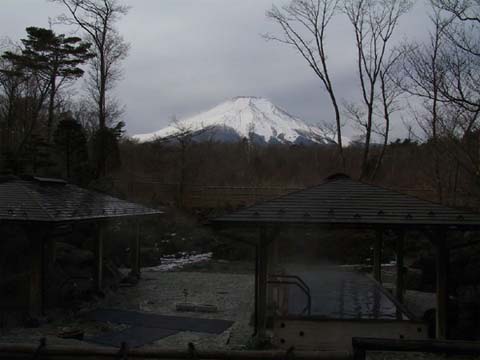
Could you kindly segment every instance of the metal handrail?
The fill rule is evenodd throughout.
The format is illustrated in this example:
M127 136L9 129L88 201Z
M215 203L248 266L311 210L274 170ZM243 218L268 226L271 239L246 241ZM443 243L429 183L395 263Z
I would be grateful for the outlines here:
M311 293L311 289L310 288L304 280L300 277L296 275L278 274L270 274L270 277L285 278L290 278L298 280L305 288L309 293Z
M391 293L378 281L370 276L370 280L371 280L376 283L377 286L383 295L385 295L395 306L398 309L405 315L407 316L409 320L416 321L420 321L420 319L410 310L408 308L405 304L402 303Z
M302 314L306 312L310 315L311 315L311 298L310 289L302 280L295 276L292 276L286 275L283 277L289 278L293 278L297 280L298 281L276 280L270 280L266 283L273 284L294 285L301 289L304 294L306 295L307 299L307 305L302 312ZM273 275L271 275L271 277L276 277Z

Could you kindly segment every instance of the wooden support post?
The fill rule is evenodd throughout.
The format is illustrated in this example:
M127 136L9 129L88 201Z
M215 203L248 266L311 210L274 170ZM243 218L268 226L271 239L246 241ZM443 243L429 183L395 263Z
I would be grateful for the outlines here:
M255 251L255 284L254 303L255 307L254 312L254 317L255 331L253 335L253 336L257 335L259 323L258 319L259 307L258 295L259 293L259 263L260 249L259 251L260 246L258 245L257 244Z
M268 258L266 229L262 229L260 234L258 268L258 311L257 315L258 325L257 324L258 335L260 339L264 339L266 335L267 315L267 282L268 262Z
M405 288L404 283L404 246L405 232L401 230L401 232L396 240L396 297L399 302L403 304L404 298L404 292Z
M131 265L131 274L136 277L140 279L140 224L137 220L135 224L136 228L136 234L134 238L132 240L130 245Z
M399 303L403 304L404 302L404 247L405 231L402 230L398 235L396 242L396 279L395 296ZM396 315L397 319L402 320L402 311L397 307Z
M383 234L383 229L378 229L377 231L376 229L376 234L374 248L374 256L373 273L375 280L376 280L381 283L382 282L381 277L381 268L382 256Z
M44 227L33 227L26 230L30 245L30 273L29 296L29 316L36 317L43 315L45 309L46 289L47 277L46 279L47 267L46 251L45 247L51 233Z
M364 349L357 347L354 346L353 353L353 360L365 360L366 358L366 352Z
M102 291L103 287L103 240L104 231L103 224L99 224L97 228L97 237L95 243L95 279L94 277L95 283L95 291Z
M44 245L43 270L42 285L43 303L43 309L58 305L55 301L57 300L52 296L52 292L48 285L51 282L49 281L55 274L56 250L56 241L52 238L48 232L44 239Z
M446 243L446 234L443 232L438 234L438 236L435 242L436 258L436 298L437 302L436 321L436 335L437 339L447 339L447 327L448 305L448 284L449 252Z
M44 259L43 238L37 239L33 234L29 234L30 248L30 269L29 300L29 316L36 317L42 315L43 307L44 264Z
M279 268L278 257L278 239L275 237L273 237L267 246L268 246L268 265L267 282L269 274L274 274L278 273ZM276 300L278 296L278 288L274 286L268 286L267 303L267 307L268 307L276 303Z
M268 269L269 273L275 273L277 269L279 264L278 261L278 239L276 238L272 238L268 245L268 258L269 256Z

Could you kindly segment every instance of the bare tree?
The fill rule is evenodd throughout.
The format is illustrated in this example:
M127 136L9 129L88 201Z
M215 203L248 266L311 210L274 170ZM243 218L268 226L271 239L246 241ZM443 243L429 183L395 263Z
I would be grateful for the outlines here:
M473 33L465 33L465 31L475 31L475 27L480 26L480 0L431 0L432 5L439 10L447 12L462 23L470 25L470 29L454 27L454 29L450 28L450 33L451 39L455 41L456 45L467 51L471 52L478 55L480 54L478 46L480 45L478 37L474 36L475 37L469 36ZM460 29L460 33L456 31ZM456 30L453 33L452 30Z
M375 110L379 84L381 80L381 72L387 68L384 63L388 55L388 46L400 17L411 8L411 3L407 0L346 0L344 4L344 11L353 26L357 50L357 66L365 117L364 123L365 129L365 139L363 155L361 177L367 176L371 141L374 125Z
M81 124L86 134L87 139L91 139L98 130L98 117L96 111L94 111L95 105L90 98L83 97L81 98L72 100L66 103L64 110L64 113L68 111L72 113L74 118Z
M445 196L452 192L455 200L460 170L464 173L463 182L471 180L474 185L480 183L479 135L480 127L479 119L480 109L480 57L477 53L479 23L475 15L478 11L478 2L467 1L431 0L433 13L431 17L433 28L427 43L412 43L405 46L405 55L402 72L397 83L420 104L422 109L418 121L425 134L432 151L433 163L433 175L438 200L444 202L449 199ZM457 165L452 167L452 163Z
M382 130L380 132L383 137L382 148L377 160L376 164L371 177L375 179L379 171L387 149L391 127L391 118L393 113L401 109L399 97L400 97L402 91L396 84L395 79L398 73L398 65L402 55L402 51L398 50L396 52L392 53L388 60L383 64L379 73L380 85L380 117L382 117L384 121Z
M3 155L9 153L12 151L15 121L17 116L17 106L20 96L25 79L22 72L15 68L14 64L10 61L6 59L0 58L0 127L2 131L1 144L0 149Z
M174 114L171 119L171 127L173 127L174 131L170 136L156 139L155 142L159 144L162 143L170 143L178 145L179 158L175 165L178 166L178 186L177 205L181 208L185 206L185 197L187 181L188 180L191 160L191 149L196 137L200 137L204 135L209 135L208 141L211 141L212 137L214 136L215 128L210 126L204 126L200 123L198 128L179 120Z
M427 43L412 43L403 46L403 51L402 68L397 79L397 85L409 94L419 100L424 112L417 121L430 141L434 152L434 176L436 184L437 197L440 203L443 199L444 186L442 181L441 168L442 159L440 145L440 139L442 127L442 106L445 102L445 98L442 95L441 90L444 86L446 80L445 51L448 41L446 33L450 20L442 18L440 12L435 10L430 18L433 25L433 29L430 33L429 39Z
M480 183L480 153L479 149L480 143L480 125L479 121L480 107L480 39L478 35L480 28L480 2L476 0L432 0L431 2L437 12L442 12L449 20L445 29L445 36L447 40L446 53L444 57L445 81L441 84L440 91L443 102L449 107L444 112L443 125L451 146L448 150L457 164L457 168L461 168L465 173L464 179L468 178L476 189ZM457 186L457 181L455 181L455 191ZM459 178L456 172L455 179Z
M446 78L440 90L443 96L449 101L453 103L471 115L465 127L466 132L471 130L478 116L480 109L480 90L478 85L480 84L480 40L478 36L480 29L480 2L469 0L432 0L432 4L436 9L437 12L445 12L449 19L445 27L445 36L448 41L448 56L445 56Z
M277 23L282 30L282 36L278 37L270 34L263 35L266 39L276 41L293 47L307 63L320 80L330 99L335 115L336 129L338 152L342 162L342 166L345 167L345 161L343 152L342 135L342 124L341 113L329 71L326 48L326 34L328 26L332 19L336 15L338 8L339 0L293 0L290 4L282 7L273 6L271 10L267 12L267 17Z
M88 85L89 93L97 105L98 113L99 131L103 132L107 130L109 92L122 75L120 65L127 55L129 47L114 26L121 16L128 12L128 7L124 5L118 0L50 0L64 5L69 13L60 16L60 20L65 24L78 26L85 33L87 40L93 44L93 50L96 55L91 62ZM105 164L106 154L99 154L98 176L105 175ZM102 145L99 150L104 151Z

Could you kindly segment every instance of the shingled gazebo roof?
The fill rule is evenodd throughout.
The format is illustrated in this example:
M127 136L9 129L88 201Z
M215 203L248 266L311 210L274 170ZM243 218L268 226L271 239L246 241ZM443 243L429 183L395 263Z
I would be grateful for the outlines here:
M360 226L374 226L379 225L420 227L439 226L480 228L480 214L444 206L381 187L354 180L343 174L337 174L329 177L321 184L248 207L212 220L213 224L221 225L263 224L278 224L282 223L293 224L336 224Z
M35 177L21 178L9 176L0 178L0 221L43 222L65 222L85 220L99 220L103 219L163 214L162 211L150 208L107 195L99 192L86 189L68 183L62 180Z

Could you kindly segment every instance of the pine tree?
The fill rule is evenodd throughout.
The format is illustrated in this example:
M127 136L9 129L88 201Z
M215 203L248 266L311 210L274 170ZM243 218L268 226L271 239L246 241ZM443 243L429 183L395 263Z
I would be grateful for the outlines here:
M95 133L92 139L94 163L97 165L96 172L96 177L100 179L102 172L106 173L120 167L121 163L119 147L119 141L124 133L125 122L119 122L113 127L108 127L104 129L98 129ZM97 158L100 156L105 156L104 163ZM100 168L100 166L104 166L104 168Z
M59 123L54 134L54 140L55 148L62 164L62 171L67 179L74 182L84 182L88 175L88 160L87 139L82 125L68 114Z
M91 45L77 37L67 37L63 34L57 35L52 30L35 27L26 27L27 39L22 39L23 47L21 53L6 52L2 57L9 60L21 67L39 75L48 86L49 94L47 128L47 142L51 143L51 138L54 125L55 107L56 96L60 87L70 80L80 78L84 72L79 66L84 63L94 55L89 50Z
M44 176L49 175L49 169L55 165L51 158L50 146L41 135L34 133L29 138L22 150L19 160L18 168L16 170L17 174L22 172L31 174Z

